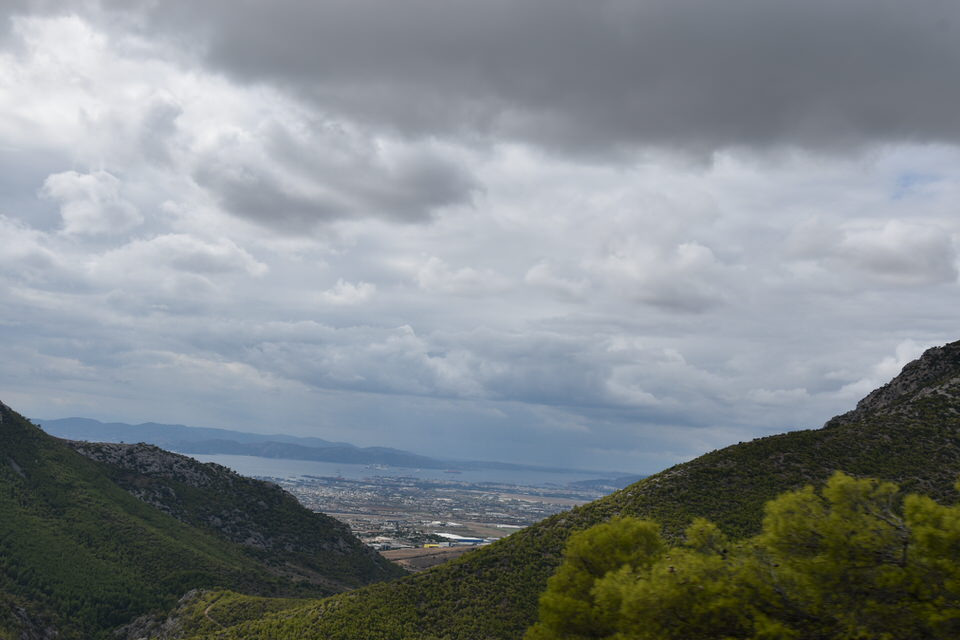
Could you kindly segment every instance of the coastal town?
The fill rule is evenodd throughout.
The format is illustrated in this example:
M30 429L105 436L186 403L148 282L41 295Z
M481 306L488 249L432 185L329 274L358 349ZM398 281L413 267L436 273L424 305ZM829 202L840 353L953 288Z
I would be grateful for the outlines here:
M609 493L616 488L599 483L588 483L537 487L498 483L473 483L455 480L430 480L400 476L377 475L373 469L371 475L359 480L340 477L300 476L270 479L294 495L309 509L325 513L346 523L359 538L388 557L413 570L423 569L479 546L485 545L556 513L565 511Z

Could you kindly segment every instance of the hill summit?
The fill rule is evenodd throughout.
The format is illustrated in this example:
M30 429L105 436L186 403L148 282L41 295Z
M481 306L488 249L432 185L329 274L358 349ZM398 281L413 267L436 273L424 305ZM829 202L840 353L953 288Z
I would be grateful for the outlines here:
M764 504L781 493L809 484L822 486L836 470L897 482L905 491L917 491L948 502L958 499L953 485L960 473L960 341L928 350L889 383L865 397L854 410L830 420L822 429L798 431L762 438L709 453L649 477L607 497L550 518L457 560L423 573L261 616L232 615L232 627L194 638L251 639L265 637L343 640L436 639L458 640L519 639L536 618L537 599L560 560L563 547L570 534L621 514L659 521L667 537L676 539L695 517L708 518L735 538L758 533ZM183 616L197 615L195 609L182 611Z
M960 341L928 349L917 359L907 364L893 380L873 391L859 401L855 409L830 420L825 426L830 427L862 420L875 413L886 412L891 413L906 412L916 408L911 401L924 396L936 395L955 400L960 396Z

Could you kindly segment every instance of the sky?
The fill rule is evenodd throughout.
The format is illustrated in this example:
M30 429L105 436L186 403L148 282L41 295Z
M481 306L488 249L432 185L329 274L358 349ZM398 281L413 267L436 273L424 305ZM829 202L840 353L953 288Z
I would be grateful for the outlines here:
M327 438L451 458L498 460L651 473L710 450L790 429L818 427L885 382L928 347L957 340L960 213L960 4L949 0L593 0L275 0L0 2L0 400L34 419L83 416L132 423L152 421Z

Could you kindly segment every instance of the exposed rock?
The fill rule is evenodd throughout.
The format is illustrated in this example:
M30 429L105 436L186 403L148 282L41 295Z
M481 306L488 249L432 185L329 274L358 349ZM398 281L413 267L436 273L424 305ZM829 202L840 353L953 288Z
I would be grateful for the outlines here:
M920 358L906 365L897 377L875 390L859 401L855 409L846 413L835 417L826 423L825 427L833 427L862 420L871 414L883 411L897 413L907 410L907 403L911 398L935 395L941 395L953 398L960 396L960 376L957 372L960 368L960 340L938 347L934 347L925 351Z
M213 463L204 464L186 456L172 453L150 444L94 443L79 441L64 441L72 448L86 457L143 475L172 479L192 487L205 488L217 482L231 482L240 476L227 468Z
M17 635L13 636L18 640L55 640L61 636L56 628L47 622L37 618L29 613L26 608L15 604L10 604L7 614L9 619L13 622ZM4 605L0 603L0 608Z
M17 462L12 458L8 457L7 459L9 463L16 473L18 473L21 477L26 478L26 474Z
M65 441L76 451L87 457L126 472L115 478L122 487L139 499L189 524L204 526L214 529L227 538L252 548L263 550L283 547L285 542L269 538L259 529L264 525L260 515L270 510L271 505L262 499L252 499L242 509L229 502L219 503L213 500L186 504L187 496L181 496L184 486L206 491L212 491L226 498L230 491L246 491L253 498L264 492L270 495L273 507L285 500L296 500L273 483L246 478L221 465L206 463L147 444L97 443Z
M179 600L175 609L170 615L162 614L144 615L117 629L114 633L115 638L126 640L170 640L181 637L180 612L194 604L205 592L200 589L195 589L188 592Z

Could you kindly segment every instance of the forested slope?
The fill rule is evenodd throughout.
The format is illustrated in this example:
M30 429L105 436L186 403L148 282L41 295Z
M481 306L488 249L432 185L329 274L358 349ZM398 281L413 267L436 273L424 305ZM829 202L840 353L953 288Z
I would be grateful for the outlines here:
M365 545L351 533L348 526L329 516L306 509L293 496L274 484L242 476L221 465L206 463L147 444L93 443L66 441L67 445L87 457L98 462L105 475L134 496L183 522L243 546L248 554L264 562L273 572L337 592L405 575L406 571Z
M537 599L560 560L562 548L570 534L620 514L651 518L663 524L667 536L677 537L695 516L707 517L735 537L758 532L764 503L781 493L807 484L822 485L835 470L895 481L908 491L918 491L942 500L956 500L953 484L960 472L960 342L927 351L922 358L906 367L902 375L861 402L855 411L832 420L822 429L787 433L732 446L660 472L608 497L548 519L456 561L398 581L373 586L244 621L243 608L234 606L230 629L194 636L198 638L298 638L376 640L445 638L471 640L520 637L535 620Z
M324 596L347 587L399 574L398 570L367 551L338 524L333 529L328 521L305 510L276 488L229 476L229 472L190 461L183 466L213 483L205 489L192 486L182 478L160 477L89 459L47 434L4 405L0 404L0 638L107 638L108 630L145 613L170 609L185 592L195 588L223 587L254 594ZM268 545L253 545L232 540L222 529L197 521L215 514L223 501L238 509L245 501L247 533L258 530L279 540L305 536L307 543L280 555ZM167 506L155 505L134 496L131 490L167 492ZM234 483L232 495L214 481ZM165 451L147 457L159 464ZM293 572L288 567L294 559L301 563Z

